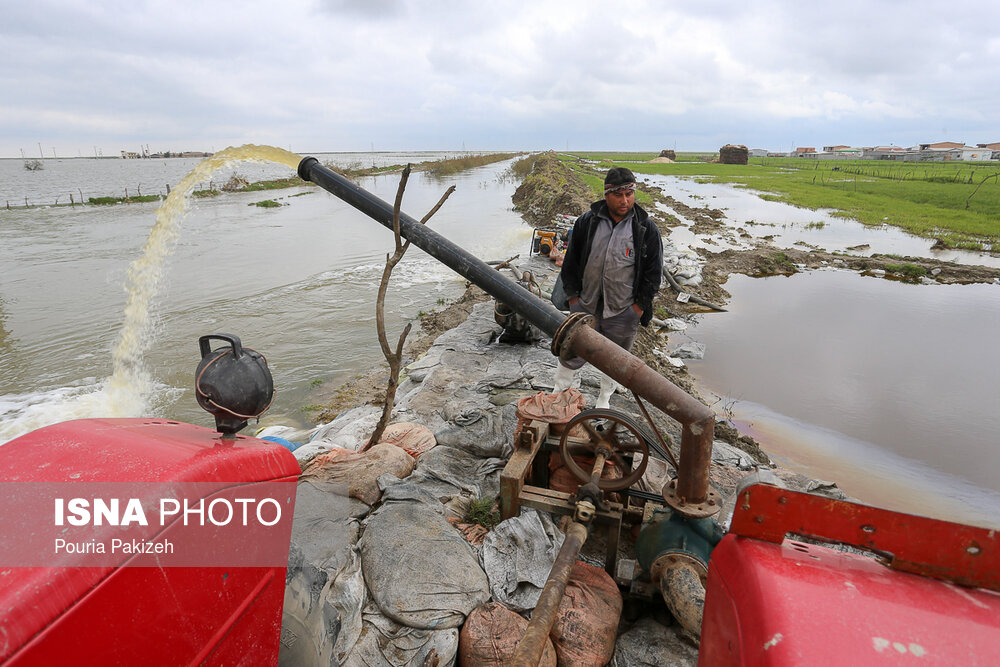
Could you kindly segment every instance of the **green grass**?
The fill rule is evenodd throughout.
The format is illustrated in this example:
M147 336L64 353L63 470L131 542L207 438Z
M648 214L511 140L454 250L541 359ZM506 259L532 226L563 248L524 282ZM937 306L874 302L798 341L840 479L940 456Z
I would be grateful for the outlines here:
M991 246L1000 250L1000 178L993 176L1000 171L1000 163L892 163L885 161L839 160L818 160L798 158L752 158L749 165L727 165L698 162L678 162L673 164L623 163L635 172L695 177L702 182L730 183L762 193L763 198L812 209L825 208L835 209L835 215L852 218L868 225L891 224L917 235L938 240L947 247L977 249Z
M927 270L923 267L907 263L901 264L889 264L885 265L885 270L889 272L902 274L904 280L911 282L916 282L927 274Z
M476 523L490 530L500 522L500 514L498 510L494 510L495 498L483 497L472 501L466 514L465 519L465 523Z
M88 203L92 205L112 205L124 203L142 203L159 201L163 198L159 195L143 195L139 196L132 196L127 198L123 197L94 197L88 198Z
M270 208L281 207L282 203L269 199L248 204L248 206L255 206L265 208Z
M250 184L240 189L239 191L249 192L271 190L302 186L308 184L299 177L295 176L287 178L262 181Z

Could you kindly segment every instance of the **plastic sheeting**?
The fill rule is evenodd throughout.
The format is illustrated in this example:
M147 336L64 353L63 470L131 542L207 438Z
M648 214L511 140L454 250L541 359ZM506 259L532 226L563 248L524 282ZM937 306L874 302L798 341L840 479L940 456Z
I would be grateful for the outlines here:
M429 630L413 628L398 624L380 613L376 606L368 604L363 611L364 632L352 651L343 662L344 667L405 667L424 665L431 654L436 655L438 667L449 667L455 664L459 641L459 631L455 629Z
M298 483L282 619L282 645L278 664L300 667L337 665L357 639L361 631L360 610L365 601L366 592L356 547L359 525L355 518L368 510L364 504L347 496L345 485L326 484L305 480Z
M516 611L532 610L536 604L565 537L556 527L548 514L525 508L520 515L503 521L494 528L483 543L481 559L490 583L490 589L495 599Z
M480 408L472 408L464 410L450 418L449 423L435 433L435 437L439 445L447 445L468 451L479 456L490 457L508 458L512 452L512 436L516 422L516 407L506 406L501 410L488 411Z

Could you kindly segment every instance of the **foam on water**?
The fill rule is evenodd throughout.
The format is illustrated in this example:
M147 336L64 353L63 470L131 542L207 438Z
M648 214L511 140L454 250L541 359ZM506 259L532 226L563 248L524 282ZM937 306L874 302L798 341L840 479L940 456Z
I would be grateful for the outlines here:
M163 387L154 383L143 363L143 358L153 341L152 307L161 280L165 261L172 251L180 232L180 223L188 209L190 193L197 185L210 179L213 174L238 162L277 162L296 169L302 157L283 149L267 146L245 145L240 147L230 147L201 162L179 182L156 211L154 223L140 255L128 268L125 287L128 295L124 313L124 319L113 354L113 371L111 376L99 382L45 390L30 395L0 396L0 443L46 425L73 419L92 417L136 417L148 415Z

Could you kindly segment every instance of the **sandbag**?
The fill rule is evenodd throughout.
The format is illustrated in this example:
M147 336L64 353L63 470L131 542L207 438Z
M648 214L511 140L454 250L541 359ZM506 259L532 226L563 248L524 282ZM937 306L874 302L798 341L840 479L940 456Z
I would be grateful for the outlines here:
M434 433L438 445L446 445L467 451L478 456L508 458L513 449L511 435L516 419L513 406L506 406L501 410L486 410L476 407L463 409L455 414L453 406L445 411L450 422Z
M380 441L396 445L416 459L437 444L433 434L426 426L408 422L401 422L388 425L382 435Z
M402 624L415 628L429 629L458 628L471 611L489 599L489 582L472 548L455 528L445 520L440 503L436 509L428 503L394 502L383 505L365 520L363 537L358 542L362 557L362 571L372 597L383 614Z
M474 497L494 497L500 494L500 475L506 463L503 458L485 458L453 446L437 446L422 456L412 475L414 481L425 485L436 492L439 496L452 495L460 492L464 492Z
M658 667L696 667L698 660L698 649L682 639L675 630L679 626L665 627L651 618L640 618L634 626L618 638L615 649L615 661L619 665Z
M416 462L414 458L397 446L386 443L379 443L362 453L336 447L312 460L303 471L303 479L313 478L327 482L344 483L348 485L350 495L372 506L382 497L377 481L380 475L389 472L400 478L405 478L413 471Z
M623 604L621 595L615 582L604 570L580 561L575 561L550 634L556 649L560 666L585 667L602 667L610 661L614 655L616 636Z
M563 424L581 412L586 407L586 399L578 390L571 388L555 394L540 392L534 395L523 398L517 401L517 413L519 420L526 421L534 420L551 424Z
M459 642L459 631L455 628L436 630L417 629L396 623L379 612L377 607L370 603L364 607L363 616L364 631L351 652L342 663L346 667L407 667L424 665L429 658L436 655L437 661L431 664L447 667L455 663Z
M490 602L474 610L467 619L460 632L458 655L460 667L504 667L511 663L518 644L528 626L528 621L516 613L495 602ZM556 653L551 641L547 640L538 667L556 667Z
M484 540L481 559L486 572L494 599L517 611L524 611L535 607L565 537L556 527L548 514L524 508L519 516L509 518L496 526Z

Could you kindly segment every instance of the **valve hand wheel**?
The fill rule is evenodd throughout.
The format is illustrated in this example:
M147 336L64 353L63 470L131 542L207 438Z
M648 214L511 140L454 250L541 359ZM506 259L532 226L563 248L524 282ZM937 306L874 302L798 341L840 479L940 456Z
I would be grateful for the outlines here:
M642 477L648 462L648 443L650 439L645 430L625 414L609 409L593 409L583 411L566 423L560 441L560 451L564 464L576 478L582 482L590 481L593 469L584 469L572 456L596 457L599 452L604 452L606 460L615 462L623 472L623 478L601 478L597 484L603 490L615 491L628 488ZM630 466L622 455L642 453L642 461L635 470L630 470ZM579 439L570 437L576 426L580 426L586 433L586 437Z

